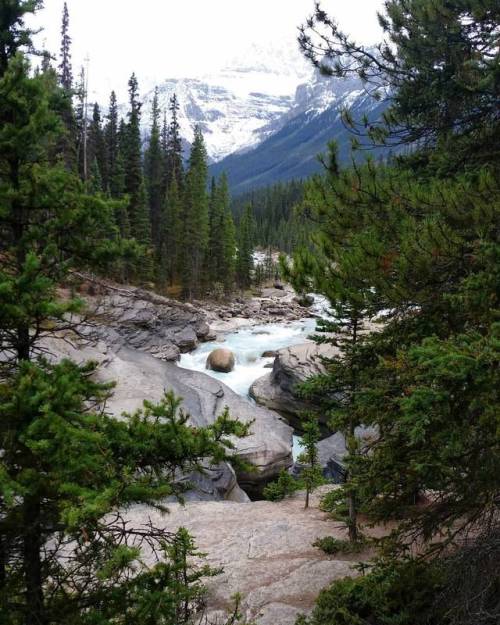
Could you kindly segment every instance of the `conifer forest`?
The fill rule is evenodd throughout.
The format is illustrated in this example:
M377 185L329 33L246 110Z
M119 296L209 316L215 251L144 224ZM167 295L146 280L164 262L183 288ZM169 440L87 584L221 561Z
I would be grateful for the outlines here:
M129 4L71 0L0 0L0 625L500 625L500 6L497 0L309 0L238 3L239 19L230 0Z

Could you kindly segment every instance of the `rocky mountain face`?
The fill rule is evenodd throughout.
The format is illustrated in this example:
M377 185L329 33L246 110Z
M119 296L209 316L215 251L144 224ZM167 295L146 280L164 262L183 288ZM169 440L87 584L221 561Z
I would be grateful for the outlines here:
M182 136L187 145L191 144L195 124L202 128L209 157L213 163L231 154L254 147L284 125L288 113L295 105L295 97L297 86L308 81L311 75L311 70L294 47L286 48L258 48L254 45L247 53L228 62L227 66L209 75L196 78L175 78L167 79L158 85L160 108L166 109L172 94L176 94L180 105L179 118ZM147 130L154 91L152 88L144 98L143 121Z
M358 118L366 113L375 119L384 108L368 96L359 79L333 80L319 75L302 57L293 43L290 47L261 49L255 47L239 58L232 59L225 68L203 77L167 79L158 86L160 107L166 109L172 94L176 94L180 105L179 118L181 133L187 149L192 140L195 125L199 125L203 132L214 176L227 171L233 194L277 181L306 176L318 170L317 154L325 150L329 140L336 139L340 145L341 157L347 157L349 150L349 135L340 118L340 110L349 107ZM146 134L154 91L150 90L144 98L143 121Z

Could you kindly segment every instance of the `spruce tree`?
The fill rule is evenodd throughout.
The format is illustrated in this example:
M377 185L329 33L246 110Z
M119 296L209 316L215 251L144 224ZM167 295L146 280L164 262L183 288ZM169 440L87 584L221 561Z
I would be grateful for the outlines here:
M43 7L43 0L10 0L2 9L0 13L0 32L2 35L0 39L0 78L5 73L8 64L11 58L19 51L33 51L33 44L32 37L37 32L25 25L25 17L39 10Z
M491 519L498 513L498 444L495 432L498 425L497 369L492 364L497 355L498 263L491 262L498 252L498 153L490 141L499 131L498 119L492 112L492 73L491 23L497 7L492 2L389 2L383 23L396 47L390 51L382 46L380 58L352 42L325 13L318 10L305 31L321 24L331 31L323 42L330 47L334 75L347 76L352 70L372 80L378 73L394 90L394 102L385 119L384 137L412 143L413 150L386 163L370 161L341 170L333 152L323 178L317 177L308 185L305 204L319 228L311 240L316 261L309 265L296 256L295 270L340 307L340 321L349 325L339 328L344 356L333 362L324 388L333 390L357 377L348 396L348 412L334 407L334 419L347 417L374 429L367 454L350 449L347 469L355 471L357 503L373 522L399 521L388 545L400 553L416 542L431 555L447 549L454 540L480 524L491 530ZM371 315L383 319L382 328L354 344L354 322L365 315L368 301ZM314 32L301 42L310 53ZM431 505L415 505L431 493ZM464 81L456 79L464 71Z
M240 220L238 232L238 247L236 261L236 276L238 284L242 289L246 289L250 287L252 279L254 240L254 222L252 208L249 203L244 210L243 214Z
M103 130L100 110L99 105L94 103L92 119L89 125L88 134L88 157L90 165L90 176L95 186L97 178L100 181L98 187L100 191L104 191L107 174L106 168L107 164L105 139Z
M212 176L209 204L209 235L208 252L209 276L211 283L218 282L222 274L222 267L224 258L223 249L223 226L224 210L223 199L221 193L221 189Z
M164 197L162 193L162 171L164 167L161 144L160 127L159 123L160 119L160 113L158 99L158 90L156 87L152 105L152 120L149 143L145 156L145 173L152 234L152 241L158 257L162 243L161 214L162 204L164 201Z
M182 197L178 188L176 179L174 177L168 190L162 206L161 223L161 232L159 266L160 282L164 286L167 282L172 287L180 278L181 264L181 254L183 247L183 235L184 229L182 220L183 208Z
M236 231L231 210L228 202L225 207L223 218L223 236L222 240L223 254L224 259L223 264L222 282L224 285L225 293L230 295L233 290L235 282L236 266Z
M208 171L206 150L201 130L197 126L195 133L185 180L183 210L183 235L181 255L183 288L185 297L190 298L199 296L207 282L208 274L208 268L206 263L209 237L209 218L207 186L207 177Z
M105 149L105 172L104 187L111 197L118 198L124 193L124 182L123 159L120 160L121 156L119 148L119 120L117 100L115 92L111 91L107 120L104 131Z
M69 13L66 1L63 7L63 11L61 31L61 42L59 72L59 78L61 86L66 93L71 93L73 88L73 77L71 61L71 38L69 34Z
M301 475L300 480L305 489L305 502L304 506L307 510L309 506L311 493L324 482L321 466L319 466L317 445L320 439L320 432L317 419L315 415L308 415L303 421L303 434L301 444L304 450L299 456L298 461L304 466Z
M142 104L139 100L138 84L136 76L132 74L129 83L129 106L128 119L123 136L125 175L125 190L129 197L129 216L132 235L138 242L147 246L151 244L151 227L147 202L147 194L143 175L142 146L140 124ZM152 266L148 265L146 273L150 273Z
M170 101L169 107L170 119L170 123L168 131L167 156L166 168L167 174L167 184L169 184L174 176L176 179L179 190L183 190L183 180L184 164L182 142L180 131L180 125L178 120L179 104L176 94L174 93Z

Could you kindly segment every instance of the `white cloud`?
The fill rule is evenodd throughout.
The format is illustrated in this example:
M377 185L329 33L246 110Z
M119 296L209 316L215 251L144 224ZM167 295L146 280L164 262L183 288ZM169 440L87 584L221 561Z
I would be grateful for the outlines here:
M138 2L126 0L68 0L74 70L76 74L87 54L90 58L90 82L92 95L101 100L106 99L113 88L124 98L128 76L135 70L141 83L158 83L169 77L196 77L218 70L235 57L241 57L251 45L268 46L294 45L297 28L313 10L314 0L142 0ZM324 0L323 5L342 25L344 29L364 43L371 43L381 38L374 13L382 7L382 0ZM35 23L45 29L40 38L52 53L58 53L60 37L59 33L63 0L45 0L45 8L36 16Z

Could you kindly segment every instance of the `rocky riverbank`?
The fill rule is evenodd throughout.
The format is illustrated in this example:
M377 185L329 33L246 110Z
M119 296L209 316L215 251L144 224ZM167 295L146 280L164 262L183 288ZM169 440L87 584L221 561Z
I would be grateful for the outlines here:
M259 325L267 323L284 322L291 322L310 317L317 317L317 311L310 305L311 301L304 301L297 297L292 288L288 285L276 283L280 288L271 287L262 289L250 298L236 298L233 302L223 303L207 301L194 302L194 305L205 311L207 321L212 331L219 334L230 332L249 325Z

